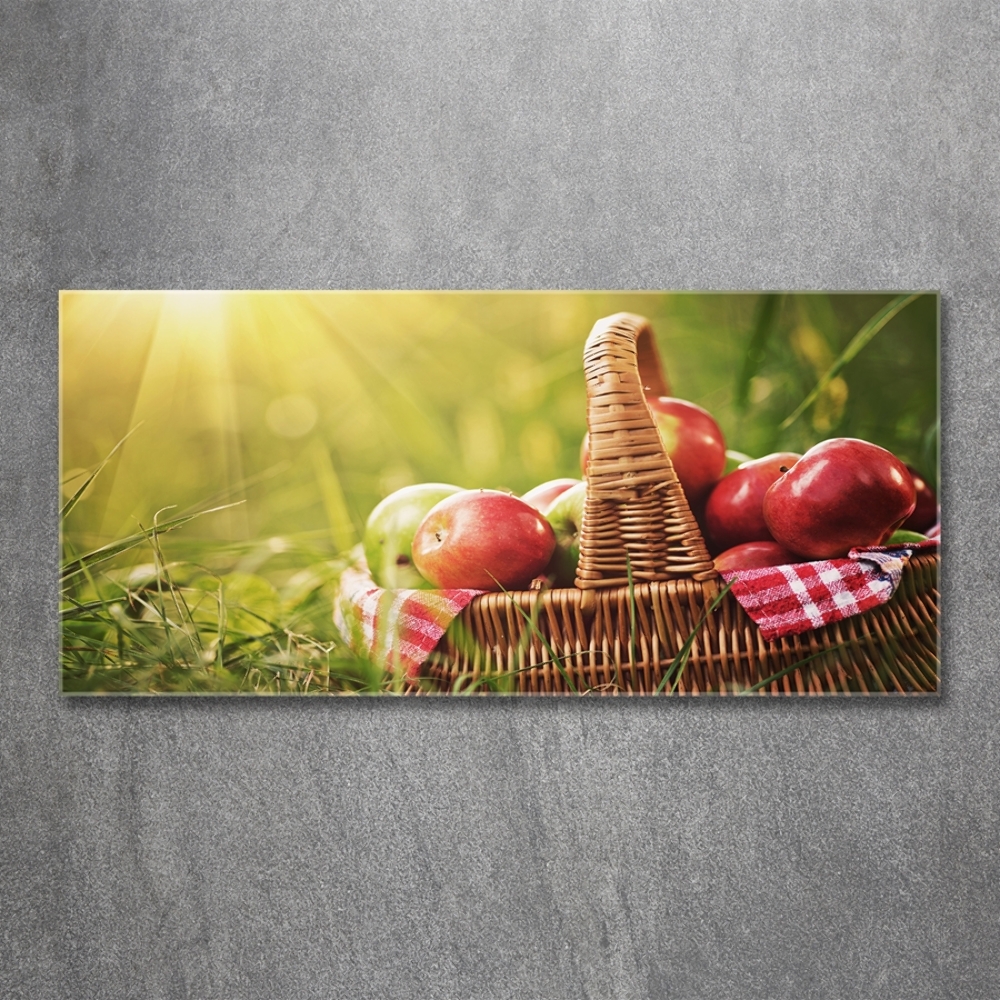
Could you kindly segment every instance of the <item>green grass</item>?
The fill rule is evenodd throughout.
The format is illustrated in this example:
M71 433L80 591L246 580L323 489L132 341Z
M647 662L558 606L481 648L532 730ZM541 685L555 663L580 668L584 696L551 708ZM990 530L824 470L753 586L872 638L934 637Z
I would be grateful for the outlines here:
M267 543L230 548L216 569L202 562L169 560L160 533L154 528L145 533L145 542L130 549L150 561L109 568L86 568L66 581L62 604L62 678L65 693L107 692L112 693L354 693L380 691L389 686L392 678L345 647L332 621L331 607L343 560L316 558L320 554L308 545L285 539L284 557L301 558L306 565L297 571L277 574L284 580L277 585L260 572L240 568L274 559Z
M347 647L334 626L331 611L339 578L348 562L325 548L325 531L237 544L184 541L183 558L173 561L167 558L165 535L238 504L224 504L161 520L163 509L153 517L153 526L80 554L64 536L61 572L62 688L65 693L249 693L262 694L371 693L391 689L397 680ZM63 523L125 439L121 439L60 512Z

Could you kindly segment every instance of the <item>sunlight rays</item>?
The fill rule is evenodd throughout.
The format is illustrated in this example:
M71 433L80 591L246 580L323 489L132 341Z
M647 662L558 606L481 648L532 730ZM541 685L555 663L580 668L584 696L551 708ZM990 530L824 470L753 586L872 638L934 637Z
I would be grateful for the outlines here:
M199 469L206 496L243 477L240 443L240 414L229 364L226 300L220 293L159 293L159 307L124 430L143 424L138 434L124 447L112 477L99 530L108 537L134 528L136 520L148 523L155 509L172 504L183 506L187 498L175 487L178 469L192 458ZM244 537L248 529L246 510L236 507L215 521L219 531L235 537ZM110 331L122 344L136 332L119 322Z

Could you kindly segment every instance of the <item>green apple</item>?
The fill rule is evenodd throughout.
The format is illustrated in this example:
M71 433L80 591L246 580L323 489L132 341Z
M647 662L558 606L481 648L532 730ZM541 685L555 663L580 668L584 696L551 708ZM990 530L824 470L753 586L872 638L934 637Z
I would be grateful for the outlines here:
M440 501L461 491L459 487L440 483L426 483L405 487L387 496L374 508L367 521L363 542L365 555L372 578L380 587L394 589L433 589L431 584L416 570L412 558L412 542L417 529L429 511Z
M743 464L754 460L751 457L743 453L733 449L727 449L725 453L726 460L723 472L723 476L727 475Z
M909 530L899 529L892 534L883 544L887 546L892 546L910 544L919 544L928 540L928 536L921 533Z
M554 587L574 587L577 566L579 561L579 535L582 524L586 495L586 482L581 482L558 496L545 515L555 534L556 546L546 571L546 575L553 579Z

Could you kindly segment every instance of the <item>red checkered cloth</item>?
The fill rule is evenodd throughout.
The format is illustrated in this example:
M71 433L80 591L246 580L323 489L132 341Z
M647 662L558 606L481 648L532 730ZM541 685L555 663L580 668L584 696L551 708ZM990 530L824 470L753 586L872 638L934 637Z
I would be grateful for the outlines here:
M344 572L341 578L339 600L334 609L334 620L345 641L357 652L388 670L403 671L408 679L416 678L423 662L434 648L450 623L480 591L463 589L442 590L379 589L362 561Z
M851 550L848 557L765 568L722 572L723 579L732 583L732 593L760 629L765 640L797 634L847 618L888 602L899 584L903 569L914 551L937 547L936 539L914 545Z

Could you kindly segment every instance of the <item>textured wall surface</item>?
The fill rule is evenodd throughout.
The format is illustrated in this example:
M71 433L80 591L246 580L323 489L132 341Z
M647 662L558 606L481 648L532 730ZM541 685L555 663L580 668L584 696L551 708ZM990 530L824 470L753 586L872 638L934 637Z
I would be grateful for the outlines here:
M1000 17L993 3L897 0L878 4L598 0L487 4L432 0L387 3L112 0L101 4L8 0L0 10L0 986L2 998L678 998L991 998L1000 995L1000 602L997 589L1000 265ZM800 703L61 700L57 674L57 290L70 287L539 287L941 289L943 296L945 694L938 700Z

